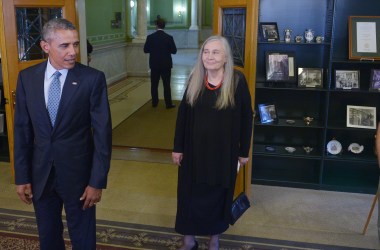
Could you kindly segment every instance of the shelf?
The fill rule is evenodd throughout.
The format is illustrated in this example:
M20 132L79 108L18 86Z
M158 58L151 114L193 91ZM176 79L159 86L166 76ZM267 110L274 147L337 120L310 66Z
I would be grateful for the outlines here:
M254 184L263 185L277 186L286 187L305 188L310 189L320 189L320 185L316 183L313 183L308 180L300 181L293 181L288 179L280 180L269 180L266 178L261 178L263 179L257 178L252 178L252 181L250 181Z
M356 94L354 93L361 94L379 94L380 92L380 90L361 89L332 89L329 91L333 94L349 94L347 93Z
M380 65L380 61L364 60L355 60L339 59L334 59L330 62L333 64L356 64L360 65L361 64L366 65L371 64L369 65L377 64L377 66Z
M351 127L347 127L347 125L346 121L338 120L340 121L334 120L329 120L329 121L326 128L328 129L335 130L343 130L350 131L363 132L372 133L376 133L376 129L357 128Z
M288 146L278 145L260 145L254 144L253 147L253 155L259 155L273 157L273 156L278 157L300 158L308 159L313 160L320 160L321 158L321 154L318 150L314 149L308 154L305 151L302 146L296 146L288 145L295 148L295 152L291 153L287 152L284 148ZM275 151L269 151L265 149L269 146L275 149Z
M331 155L329 154L325 156L325 160L330 161L340 161L359 162L357 163L363 162L376 164L378 162L376 156L372 154L368 153L364 153L356 155L347 151L343 153L338 155Z
M277 121L279 122L271 123L262 123L259 121L255 121L255 126L264 126L283 127L303 128L308 129L321 129L324 127L323 122L324 121L313 120L310 125L306 125L302 118L295 119L295 118L282 118ZM290 124L286 121L291 120L292 120L296 123L293 124Z
M272 157L271 160L272 164L268 165L267 163L268 157L259 155L255 155L252 159L252 163L255 167L252 172L252 180L263 180L279 182L284 182L310 184L319 184L320 160L312 160L304 158L287 158L286 160L282 157Z
M285 90L304 91L310 91L325 92L328 91L324 88L314 88L298 87L298 84L296 83L276 82L256 82L256 89L261 89L280 90Z
M376 192L379 175L378 161L374 151L376 129L347 127L347 105L376 107L377 119L372 118L368 120L372 127L380 120L380 105L378 91L370 88L372 69L380 69L380 61L370 61L348 60L348 29L341 29L347 26L348 16L376 16L380 7L380 0L367 0L363 2L351 0L260 0L258 17L258 22L277 22L280 42L257 41L255 97L256 117L254 124L252 168L252 182L261 184L368 193ZM288 69L289 65L281 60L267 62L268 52L291 52L294 57L295 78L290 82L266 82L268 63ZM323 88L298 88L297 68L316 68L323 69ZM346 78L359 77L359 89L335 89L336 70L358 70L360 74L353 76L347 73ZM309 28L325 38L324 43L306 43L284 42L284 29L291 29L293 40L296 35L303 35L305 30ZM259 104L273 105L278 122L273 123L260 123ZM337 139L344 147L341 155L331 155L327 153L326 146L331 139ZM346 149L352 142L364 146L364 151L360 154L353 154ZM316 119L307 127L302 117L312 117ZM315 148L310 154L306 154L303 145ZM296 152L290 153L285 150L287 146L296 148ZM287 9L296 10L294 15L288 15ZM295 120L294 124L289 124L285 120ZM267 146L275 148L273 152L268 151ZM311 74L309 78L316 77Z
M330 46L331 44L327 42L320 43L312 42L311 43L301 42L300 43L294 42L276 41L271 42L267 41L259 41L258 44L261 45L263 44L268 45L266 44L274 45L287 45L294 46L292 45L303 46Z
M332 162L328 161L326 164L321 184L327 188L332 188L335 190L355 192L371 193L377 189L378 179L379 173L379 169L376 163L369 163L361 164L361 166L357 168L358 162Z

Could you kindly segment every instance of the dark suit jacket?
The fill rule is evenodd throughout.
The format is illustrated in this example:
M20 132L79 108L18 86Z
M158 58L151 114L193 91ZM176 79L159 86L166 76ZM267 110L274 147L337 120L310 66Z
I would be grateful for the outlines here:
M15 170L15 181L17 185L31 183L34 199L38 199L41 195L54 162L57 179L64 185L64 190L69 195L76 195L79 199L87 185L95 188L102 189L106 187L111 155L111 134L112 130L106 83L104 73L92 68L77 63L74 68L69 70L64 85L54 128L52 128L45 102L44 93L44 77L47 61L21 71L19 74L16 92L16 103L14 125L14 148Z
M171 54L176 54L177 50L173 37L162 30L157 30L157 31L147 36L146 41L144 45L144 53L150 53L149 62L149 67L152 69L172 69L172 59Z

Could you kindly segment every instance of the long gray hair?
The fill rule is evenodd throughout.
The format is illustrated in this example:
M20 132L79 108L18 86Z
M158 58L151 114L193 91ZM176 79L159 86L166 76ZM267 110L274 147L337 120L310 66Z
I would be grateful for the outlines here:
M69 21L67 19L59 18L54 18L45 23L42 30L41 38L43 41L50 42L50 41L56 30L76 30L75 26Z
M212 41L220 41L222 45L226 59L226 63L224 65L224 73L223 82L221 86L220 93L217 99L215 107L220 110L235 105L235 97L234 99L235 89L233 61L231 50L228 42L225 37L219 36L211 36L204 42L199 52L196 64L194 66L191 72L187 82L187 88L186 101L193 107L196 101L201 94L204 89L204 77L206 73L202 60L202 55L206 44Z

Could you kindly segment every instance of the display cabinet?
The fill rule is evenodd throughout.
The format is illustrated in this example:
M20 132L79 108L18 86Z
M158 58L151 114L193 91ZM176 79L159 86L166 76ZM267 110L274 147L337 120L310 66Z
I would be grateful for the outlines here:
M371 88L371 69L380 69L380 62L368 60L348 60L348 20L350 16L380 16L380 1L372 0L355 1L349 0L260 0L259 17L259 31L262 23L277 23L279 41L268 41L262 37L266 35L261 32L257 48L257 70L255 100L256 111L253 142L252 183L332 190L371 193L376 192L379 170L374 149L374 139L380 108L380 92ZM286 81L273 81L268 76L268 53L276 53L294 55L294 60L288 62L288 68L294 67L294 78L289 76ZM370 107L373 116L378 117L370 123L376 127L347 127L347 109L349 105L353 106L352 112L361 107ZM358 86L337 88L336 80L341 71L348 74L352 71L358 72ZM320 85L303 85L299 78L305 76L299 75L298 68L308 69L314 72L321 72ZM263 114L259 108L262 104L274 106L276 119L266 124L262 119ZM331 152L331 141L339 141L341 148L339 153ZM361 145L362 153L347 149L351 145ZM288 34L291 29L291 39L285 43L285 30ZM311 28L313 37L310 42L306 42ZM379 44L380 34L377 34Z
M0 83L0 161L9 161L9 152L8 141L6 125L5 108L5 103L3 86L1 82Z

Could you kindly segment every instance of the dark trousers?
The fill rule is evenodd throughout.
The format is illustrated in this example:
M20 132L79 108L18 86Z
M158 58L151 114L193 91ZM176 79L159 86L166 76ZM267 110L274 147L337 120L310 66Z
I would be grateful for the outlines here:
M160 78L161 78L163 82L165 103L167 107L172 105L171 91L170 84L171 74L171 70L170 68L168 69L151 69L151 76L150 74L151 80L151 87L152 105L156 106L157 105L159 100L158 97L158 90L159 82Z
M71 197L63 192L62 187L55 175L54 167L53 167L44 191L40 199L33 201L36 217L39 235L40 247L41 250L65 250L65 246L63 238L63 233L62 210L64 206L69 234L73 250L96 250L96 229L95 206L86 210L82 210L83 202L79 200L80 196Z

